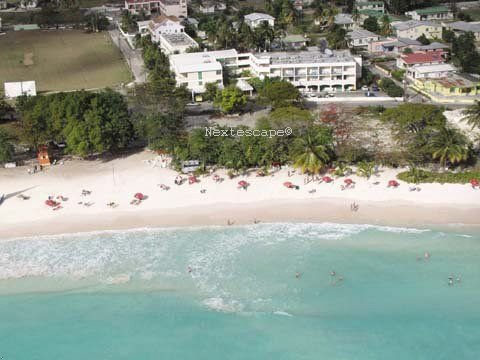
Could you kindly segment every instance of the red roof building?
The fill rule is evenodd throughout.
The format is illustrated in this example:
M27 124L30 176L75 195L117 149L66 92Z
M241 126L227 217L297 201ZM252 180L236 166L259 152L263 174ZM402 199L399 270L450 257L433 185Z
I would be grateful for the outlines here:
M417 52L409 54L405 54L401 55L397 62L397 66L400 68L408 68L415 65L435 65L445 63L446 61L444 57L445 53L441 50L436 51L422 52Z

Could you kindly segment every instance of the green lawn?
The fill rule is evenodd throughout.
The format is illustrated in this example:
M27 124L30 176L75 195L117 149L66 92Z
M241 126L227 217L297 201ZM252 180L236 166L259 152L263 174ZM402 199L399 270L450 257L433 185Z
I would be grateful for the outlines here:
M0 85L3 92L3 83L7 81L18 81L35 80L37 85L37 91L62 91L111 87L131 81L131 77L129 69L120 52L112 42L108 33L101 33L87 34L81 31L54 31L50 32L38 31L25 31L15 32L11 31L0 37Z

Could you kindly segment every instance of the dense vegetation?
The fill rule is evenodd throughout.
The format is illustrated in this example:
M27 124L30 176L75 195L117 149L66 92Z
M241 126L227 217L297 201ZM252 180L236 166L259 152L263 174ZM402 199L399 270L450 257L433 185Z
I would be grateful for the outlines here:
M130 119L125 99L119 94L110 90L106 90L99 93L93 93L82 91L67 93L60 93L51 95L19 98L17 102L17 107L21 115L22 140L34 147L53 141L58 143L65 142L67 146L67 152L77 155L84 156L94 153L102 153L108 151L115 151L127 147L133 139L134 135L133 126Z

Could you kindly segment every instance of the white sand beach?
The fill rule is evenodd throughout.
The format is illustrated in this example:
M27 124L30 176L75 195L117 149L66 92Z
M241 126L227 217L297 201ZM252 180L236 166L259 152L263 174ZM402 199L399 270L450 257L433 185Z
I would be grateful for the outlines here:
M330 184L314 182L304 184L305 176L298 173L288 176L292 168L285 168L268 176L258 178L254 171L249 175L229 179L223 170L215 172L225 180L219 183L215 182L212 175L199 177L199 183L175 185L176 171L161 167L156 154L146 151L140 153L106 162L98 161L67 161L62 165L53 166L46 171L30 175L25 167L0 170L0 195L5 194L6 198L0 209L0 238L143 227L202 225L225 225L229 221L236 224L252 223L256 219L263 222L288 221L361 223L421 226L451 224L479 225L480 193L469 185L443 184L421 184L421 191L409 191L410 185L402 182L398 188L388 188L387 184L401 170L381 169L379 175L368 180L354 175L349 177L355 181L354 189L341 190L345 178L339 178ZM130 205L131 200L138 191L148 197L138 205ZM62 205L57 211L44 203L50 196ZM238 184L242 179L249 183L247 190L239 189ZM282 184L287 181L299 186L298 190L287 188ZM358 211L351 211L350 206L354 201L358 206ZM158 184L164 184L171 188L167 191L162 190ZM90 195L82 196L82 190L92 191ZM19 194L27 196L28 200L19 199ZM117 207L106 206L113 202ZM64 201L56 198L63 195Z

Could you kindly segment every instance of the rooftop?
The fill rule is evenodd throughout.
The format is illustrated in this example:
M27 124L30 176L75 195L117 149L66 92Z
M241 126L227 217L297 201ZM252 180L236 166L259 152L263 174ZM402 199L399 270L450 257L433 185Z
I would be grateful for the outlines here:
M475 86L480 86L480 78L473 76L469 74L459 74L451 73L448 77L435 79L427 79L430 81L437 83L446 88L458 87L459 88L469 88Z
M451 47L447 44L437 42L433 42L429 44L422 46L419 47L419 50L425 51L434 50L448 49Z
M408 20L409 21L400 22L396 22L392 23L392 26L397 30L406 30L417 27L422 26L441 27L441 24L439 24L432 22L428 21Z
M297 35L293 34L292 35L288 35L283 38L283 41L287 43L304 42L310 40L301 35Z
M361 6L378 5L383 6L384 4L384 2L382 1L358 1L360 2L356 2L356 6Z
M457 68L450 64L436 64L434 65L417 65L412 67L416 72L424 74L426 73L437 72L441 72L450 71L452 72L457 70Z
M469 22L460 21L456 22L445 24L449 27L455 30L459 30L461 31L468 32L470 31L475 33L476 32L480 32L480 22Z
M257 12L253 13L247 15L246 14L244 18L251 21L268 20L275 20L275 18L268 14L262 13L255 13Z
M351 16L352 15L340 13L335 16L334 23L340 25L349 24L353 24L354 22Z
M405 64L416 64L436 62L445 62L445 59L442 57L443 53L442 51L434 51L436 52L418 53L406 54L401 56L401 58Z
M175 16L167 16L162 14L162 15L156 17L151 20L153 22L156 24L162 24L168 21L179 22L181 21Z
M272 65L291 64L305 64L320 63L343 62L351 62L356 61L349 51L335 51L327 50L325 53L318 50L316 51L286 52L274 52L266 54L262 53L253 54L258 58L269 58Z
M420 9L413 10L412 12L415 12L420 15L428 15L440 13L446 13L450 12L450 9L448 7L442 6L434 6L436 7L431 7Z
M399 38L395 41L389 42L384 44L384 46L400 47L409 46L420 46L421 44L419 41L406 38Z
M373 37L379 38L379 35L364 29L356 29L347 33L347 36L352 39L354 40L357 39L361 39Z
M198 45L192 38L185 33L180 33L162 34L161 37L166 41L173 46L192 46L197 47Z

